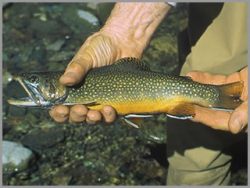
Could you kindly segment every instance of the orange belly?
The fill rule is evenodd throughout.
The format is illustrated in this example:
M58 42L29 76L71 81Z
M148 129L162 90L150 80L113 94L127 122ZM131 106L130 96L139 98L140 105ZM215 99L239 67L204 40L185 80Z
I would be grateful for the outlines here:
M102 109L104 105L109 105L113 107L119 115L130 114L145 114L164 113L169 113L178 106L182 105L183 104L189 104L194 103L190 101L190 99L182 97L174 97L176 98L168 99L146 100L142 101L131 102L109 103L104 103L100 105L92 106L88 107L91 109L96 110L100 110Z

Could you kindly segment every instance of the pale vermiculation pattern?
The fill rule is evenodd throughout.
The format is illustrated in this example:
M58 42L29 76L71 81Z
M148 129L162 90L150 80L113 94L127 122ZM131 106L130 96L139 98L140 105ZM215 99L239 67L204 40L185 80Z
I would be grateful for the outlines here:
M156 100L160 98L166 98L170 99L178 96L188 98L194 102L200 103L200 101L204 101L212 105L219 100L219 92L217 88L213 86L209 85L205 85L194 82L190 79L185 77L175 77L158 73L148 71L134 70L130 71L126 70L118 70L104 71L102 72L97 69L91 71L83 82L77 87L69 90L69 95L66 102L72 103L93 102L102 103L108 101L114 103L121 103L125 101L129 102L133 102L144 101L148 99L152 100Z
M111 66L107 66L90 70L81 83L75 86L70 87L66 87L59 83L59 79L63 72L50 72L21 74L20 76L32 84L38 84L37 88L43 98L50 101L52 105L56 103L71 104L87 104L91 103L108 104L113 104L147 102L147 101L156 102L160 100L167 101L178 98L178 97L187 102L212 107L217 105L220 101L220 92L217 86L201 84L193 81L189 78L186 77L172 76L150 71L148 67L137 59L133 58L125 58L118 60L118 62Z

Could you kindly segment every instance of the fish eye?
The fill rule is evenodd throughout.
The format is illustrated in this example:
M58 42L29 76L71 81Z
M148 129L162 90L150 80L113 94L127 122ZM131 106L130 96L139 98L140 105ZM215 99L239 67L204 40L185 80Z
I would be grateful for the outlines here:
M36 75L30 75L28 78L28 80L32 83L37 83L39 81L39 77Z

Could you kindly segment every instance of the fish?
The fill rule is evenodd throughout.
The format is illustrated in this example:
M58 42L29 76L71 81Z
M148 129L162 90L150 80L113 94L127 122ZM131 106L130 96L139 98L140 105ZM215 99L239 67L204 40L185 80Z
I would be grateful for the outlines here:
M168 117L182 119L187 119L195 117L195 105L215 109L231 111L238 107L243 102L240 98L243 88L243 82L237 82L221 85L214 85L204 84L194 81L190 77L182 76L175 76L157 72L151 71L149 67L139 59L131 57L126 57L118 60L111 65L91 69L80 83L74 86L64 86L58 81L64 71L52 72L37 72L19 73L13 76L13 80L18 81L27 93L28 97L17 99L9 99L8 103L12 105L28 107L33 107L50 108L57 104L70 105L81 104L85 105L90 109L97 110L101 110L103 106L108 105L112 106L116 111L118 115L128 118L143 117L150 117L155 114L165 113Z

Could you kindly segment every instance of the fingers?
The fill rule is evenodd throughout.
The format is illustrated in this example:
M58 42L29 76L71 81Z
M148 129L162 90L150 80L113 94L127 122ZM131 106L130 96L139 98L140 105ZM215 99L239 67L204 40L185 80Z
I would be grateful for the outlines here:
M90 124L96 124L96 123L101 121L102 120L107 123L111 123L115 120L116 116L115 110L110 106L104 106L102 110L100 111L92 110L88 110L86 106L82 105L74 105L70 110L70 121L73 122L82 122L86 120L87 123Z
M199 122L216 129L224 130L229 131L235 134L240 132L244 128L248 125L248 108L247 104L248 94L248 80L247 82L248 73L247 68L245 68L239 72L236 72L228 76L220 75L216 75L202 72L196 71L188 73L187 76L190 76L194 80L198 82L209 84L223 84L230 83L238 81L244 81L244 87L241 98L245 102L233 111L232 113L220 111L217 111L196 106L196 115L193 121Z
M242 80L239 72L236 72L228 76L223 75L213 74L208 73L199 71L194 71L190 72L186 75L190 77L195 81L206 84L212 84L217 85L231 83Z
M199 122L208 126L214 129L224 130L225 131L229 131L229 126L228 126L230 115L231 115L230 112L221 111L213 110L210 109L197 106L195 106L195 116L192 120L192 121Z
M223 84L226 82L226 76L222 75L216 75L204 72L196 71L192 71L194 72L190 72L186 75L190 77L195 81L206 84L212 84L216 85Z
M57 122L61 122L60 123L64 122L68 120L69 112L69 108L67 106L59 105L54 107L49 111L50 116Z
M247 126L248 122L248 107L247 102L244 102L243 104L239 106L236 110L232 112L228 112L216 110L212 110L210 109L197 106L195 106L195 116L192 120L192 121L201 123L206 125L214 129L222 130L226 131L230 131L230 132L235 134L240 132L241 131Z
M246 127L248 123L248 108L247 101L242 104L236 109L235 110L232 114L229 121L229 130L233 133L239 133L242 129Z
M89 124L96 124L96 123L101 121L102 120L107 123L113 123L116 117L116 113L114 109L110 106L104 106L102 110L100 111L93 110L89 110L86 106L82 105L75 105L70 108L70 109L67 107L62 105L58 105L53 108L49 113L52 118L57 122L61 122L60 123L68 121L78 123L86 121Z
M69 117L69 121L71 122L75 122L77 123L85 121L87 116L88 110L86 106L82 105L75 105L71 107Z
M107 123L111 123L115 120L116 116L116 112L115 112L114 108L113 108L110 106L104 106L102 110L101 111L102 114L105 122Z
M89 110L87 114L86 121L88 124L96 124L96 123L101 121L102 120L102 116L100 112L98 111L93 110Z
M240 74L240 81L241 79L244 83L244 86L242 94L241 99L245 101L246 100L248 99L248 69L247 67L241 70L239 76Z

